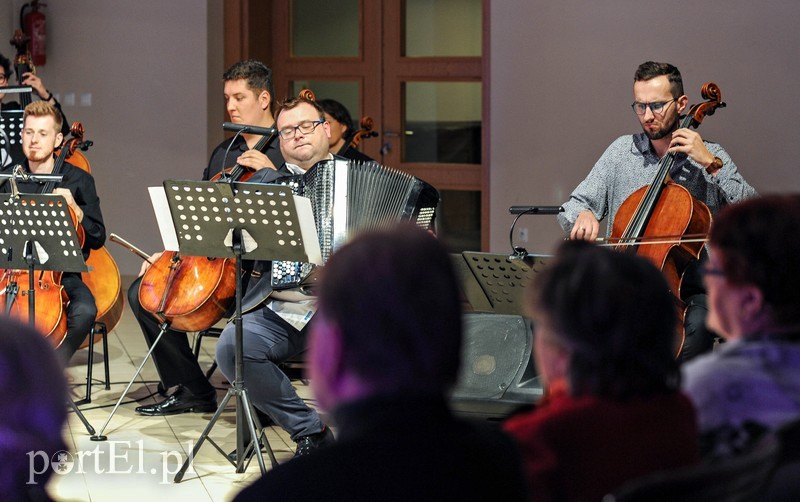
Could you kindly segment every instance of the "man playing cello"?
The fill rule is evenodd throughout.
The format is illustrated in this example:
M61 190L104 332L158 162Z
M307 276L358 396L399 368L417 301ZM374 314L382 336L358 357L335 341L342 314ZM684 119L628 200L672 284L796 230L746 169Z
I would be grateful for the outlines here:
M587 176L572 193L558 219L563 229L570 232L570 238L593 240L599 236L600 220L608 217L607 235L610 235L615 215L620 206L634 191L651 182L658 168L659 161L670 152L676 156L670 174L672 180L686 188L693 197L705 203L713 214L726 204L756 195L756 191L744 179L726 151L718 144L703 140L696 131L685 128L678 128L680 115L688 105L688 98L684 93L681 73L671 64L648 61L637 68L634 78L634 100L632 107L638 118L643 132L618 138L606 150ZM705 293L696 262L688 267L683 278L681 296L688 308L685 317L685 340L682 355L684 360L711 349L715 336L705 329L704 322L707 311Z
M23 150L25 157L22 166L26 172L36 174L51 174L55 166L54 150L62 143L62 115L54 106L45 101L36 101L25 107L22 135ZM55 185L54 194L62 195L75 214L78 224L84 228L85 240L82 250L84 259L88 258L90 251L102 247L105 240L105 228L93 176L65 161L60 171L64 178ZM61 283L69 300L67 311L67 336L57 350L58 357L66 364L88 335L97 313L94 297L86 284L82 281L80 273L65 272L62 276ZM43 185L32 182L17 182L20 192L36 194L43 190ZM0 189L0 193L11 193L11 183L5 183ZM9 174L15 166L9 165L2 171Z

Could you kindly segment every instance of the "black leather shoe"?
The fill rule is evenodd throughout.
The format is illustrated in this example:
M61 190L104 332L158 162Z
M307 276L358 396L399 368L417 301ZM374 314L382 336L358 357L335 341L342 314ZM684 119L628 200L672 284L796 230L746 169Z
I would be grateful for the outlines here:
M179 414L188 412L205 413L213 412L217 410L216 391L202 396L195 396L183 387L180 387L176 392L160 403L144 406L140 406L135 409L135 412L140 415L151 416L161 416Z
M323 425L323 430L319 433L301 437L297 441L297 447L294 458L310 454L315 450L336 442L333 434L329 427Z

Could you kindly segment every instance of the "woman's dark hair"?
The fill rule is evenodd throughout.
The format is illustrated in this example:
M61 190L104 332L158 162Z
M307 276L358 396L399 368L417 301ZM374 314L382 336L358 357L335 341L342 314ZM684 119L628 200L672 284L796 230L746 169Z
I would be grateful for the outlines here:
M3 69L3 73L5 74L7 78L11 78L11 63L9 59L4 56L5 55L0 54L0 65Z
M748 284L754 285L763 293L765 303L769 305L773 319L776 323L784 325L800 323L800 286L800 240L795 235L800 225L800 194L772 195L749 199L727 207L718 213L712 224L709 237L710 245L719 250L723 270L728 282L741 285Z
M559 248L554 261L536 276L532 293L532 314L545 316L560 340L572 350L568 377L572 393L576 395L598 395L619 400L672 392L679 386L679 370L676 358L677 346L676 334L677 316L674 300L663 274L648 261L638 256L597 246L584 241L566 241Z
M338 101L331 99L322 99L317 101L324 111L336 120L347 127L346 138L353 134L354 128L352 117L346 107Z

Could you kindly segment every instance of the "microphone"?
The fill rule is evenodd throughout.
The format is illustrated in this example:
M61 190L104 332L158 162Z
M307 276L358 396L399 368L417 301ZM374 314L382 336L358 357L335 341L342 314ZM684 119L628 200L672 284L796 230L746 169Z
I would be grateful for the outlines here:
M512 206L508 209L510 214L525 214L527 213L531 214L554 215L564 212L564 208L561 206Z
M276 129L274 128L242 124L236 124L229 122L223 122L223 129L225 130L239 132L244 133L255 134L265 136L270 136L276 133Z

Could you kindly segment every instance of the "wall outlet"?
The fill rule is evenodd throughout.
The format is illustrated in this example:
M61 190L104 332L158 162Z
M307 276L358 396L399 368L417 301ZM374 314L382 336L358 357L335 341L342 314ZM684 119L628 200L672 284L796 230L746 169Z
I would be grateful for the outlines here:
M527 243L528 241L528 229L524 227L518 229L518 241Z

